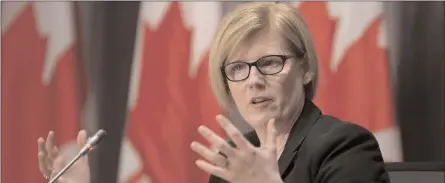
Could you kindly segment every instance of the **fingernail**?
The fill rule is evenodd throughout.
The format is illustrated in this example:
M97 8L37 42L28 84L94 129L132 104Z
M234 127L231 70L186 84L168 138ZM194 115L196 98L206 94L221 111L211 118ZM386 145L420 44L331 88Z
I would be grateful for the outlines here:
M200 135L206 134L206 130L204 126L202 126L198 127L198 131L197 129L198 133L202 134Z
M190 147L193 151L198 152L199 150L197 149L199 149L197 144L198 143L194 142L190 145Z
M215 117L215 119L220 123L222 123L227 122L223 119L226 117L220 114Z
M202 160L196 160L195 163L197 166L202 167L202 163L203 165Z
M198 131L200 131L204 130L205 127L202 125L201 124L198 128Z

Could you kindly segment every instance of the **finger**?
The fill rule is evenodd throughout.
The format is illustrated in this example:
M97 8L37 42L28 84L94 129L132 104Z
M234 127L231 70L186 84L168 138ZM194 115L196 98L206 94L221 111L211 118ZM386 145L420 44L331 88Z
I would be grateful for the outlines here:
M211 151L220 155L224 158L227 159L228 157L224 154L218 150L218 148L214 146L210 146L210 149Z
M271 119L267 125L266 143L266 144L265 148L272 152L276 152L276 145L277 133L275 125L275 120L273 119Z
M196 152L202 156L209 161L218 166L224 166L228 160L220 154L209 149L203 145L197 142L192 142L191 145L192 150Z
M45 141L44 138L40 137L38 140L38 153L43 153L43 154L45 157L46 159L46 154L47 154L45 145Z
M87 138L88 138L87 134L85 130L80 130L77 137L77 144L80 150L87 142ZM87 155L83 157L79 160L82 161L86 161L84 162L88 163L88 157Z
M55 146L54 146L52 151L53 157L57 157L59 154L59 149Z
M222 168L211 164L202 160L197 160L195 163L199 168L207 172L208 173L216 176L226 180L226 181L230 181L229 172L226 170Z
M77 139L77 144L79 148L82 148L87 142L87 134L85 130L81 130L78 132Z
M204 126L200 126L198 129L198 132L209 142L211 146L215 147L222 153L229 157L233 157L235 154L235 149L231 146L223 139L211 130Z
M248 140L245 139L244 135L233 125L231 121L224 116L222 115L217 115L216 118L220 125L226 132L228 136L229 136L239 149L252 149L253 147Z
M40 137L38 140L38 154L39 168L42 174L48 176L49 176L50 172L52 171L50 170L51 164L48 164L47 158L47 154L45 146L45 142L44 138Z
M45 162L46 156L43 152L39 152L38 155L39 165L39 169L43 176L48 176L52 173L51 172L48 167L46 163Z
M55 156L53 156L53 148L55 145L55 135L53 131L50 131L48 134L45 146L48 158L51 161L48 163L52 163L52 159L53 160Z

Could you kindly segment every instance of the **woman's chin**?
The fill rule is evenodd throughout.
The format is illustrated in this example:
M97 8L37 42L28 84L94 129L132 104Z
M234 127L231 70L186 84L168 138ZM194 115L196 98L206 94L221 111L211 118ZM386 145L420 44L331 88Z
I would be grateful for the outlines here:
M248 117L247 122L254 128L263 128L267 126L267 124L270 120L271 119L275 117L276 116L270 115L252 115L254 116L249 116L249 119Z

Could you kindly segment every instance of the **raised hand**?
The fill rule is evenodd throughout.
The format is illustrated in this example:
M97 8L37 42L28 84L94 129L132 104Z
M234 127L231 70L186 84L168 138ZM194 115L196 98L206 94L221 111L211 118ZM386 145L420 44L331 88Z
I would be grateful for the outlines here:
M204 126L199 127L198 131L210 144L216 150L213 151L198 142L192 142L191 147L193 150L210 162L202 160L196 160L196 165L203 170L209 173L232 183L255 183L259 182L270 183L278 183L283 182L279 174L275 141L277 134L273 119L269 121L267 128L266 142L259 147L254 147L231 122L225 117L219 114L216 119L232 140L236 144L235 148L229 145L226 141L211 130ZM225 154L225 157L219 153Z
M55 135L53 131L49 132L46 141L42 136L38 140L38 150L39 168L42 174L45 178L49 180L57 174L69 161L59 152L59 150L55 144ZM83 156L85 157L80 158L77 162L58 179L57 183L90 183L90 171L88 163L88 156ZM87 139L87 134L84 130L80 130L78 134L77 139L78 150L86 143Z

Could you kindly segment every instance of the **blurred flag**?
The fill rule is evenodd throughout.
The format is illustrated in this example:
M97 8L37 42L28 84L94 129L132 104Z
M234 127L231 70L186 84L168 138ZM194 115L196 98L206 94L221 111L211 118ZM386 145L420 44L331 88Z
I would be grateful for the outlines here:
M205 143L199 136L197 129L199 125L206 125L222 134L214 117L219 111L216 101L211 92L207 72L208 49L220 19L220 2L143 2L141 4L130 88L129 111L121 153L118 179L120 183L171 183L175 182L188 183L208 182L208 175L195 166L194 161L199 157L190 148L191 140L199 140Z
M45 180L39 171L37 153L38 148L37 143L38 137L47 135L48 131L52 130L56 131L56 142L61 145L62 153L69 152L70 147L75 147L75 141L80 124L81 109L85 97L84 93L82 69L77 55L73 2L2 2L2 65L1 69L2 77L2 117L1 140L2 154L1 183L19 183L44 182Z
M296 4L307 22L313 38L318 55L320 76L315 102L326 114L330 114L345 120L355 122L372 131L375 135L380 145L385 161L401 161L402 159L399 131L394 119L392 91L389 74L389 61L387 53L387 40L385 36L384 20L382 16L383 8L381 2L301 2Z

